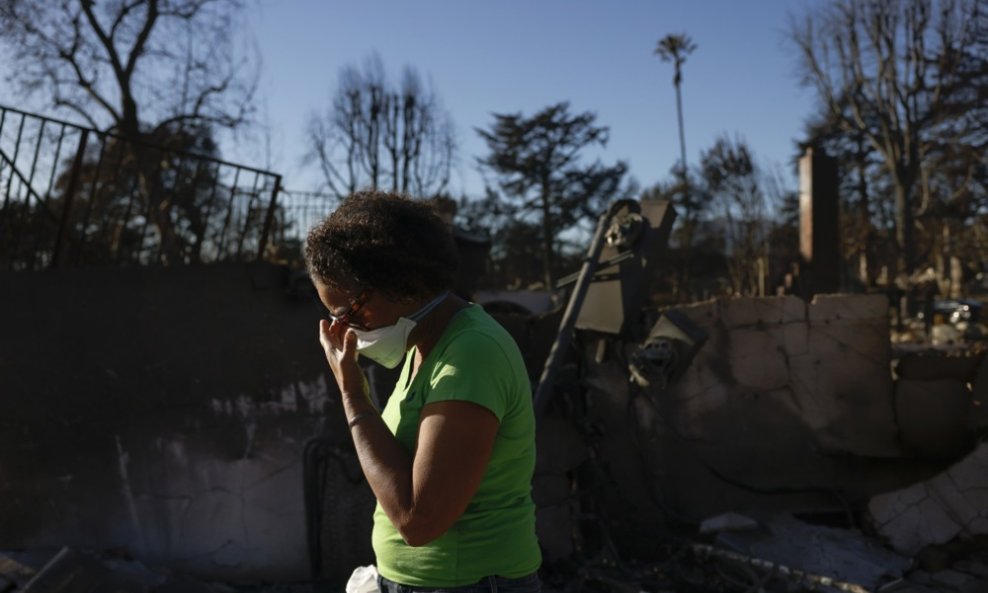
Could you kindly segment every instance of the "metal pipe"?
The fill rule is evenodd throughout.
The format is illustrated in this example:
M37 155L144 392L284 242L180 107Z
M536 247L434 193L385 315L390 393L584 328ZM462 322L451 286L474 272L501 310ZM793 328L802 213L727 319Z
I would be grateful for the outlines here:
M605 241L606 233L612 218L619 209L630 204L636 204L635 200L619 200L613 204L605 214L600 218L588 251L561 322L557 335L547 359L535 393L534 406L537 423L543 418L553 393L554 381L560 365L572 341L574 327L590 283L600 264L599 260Z

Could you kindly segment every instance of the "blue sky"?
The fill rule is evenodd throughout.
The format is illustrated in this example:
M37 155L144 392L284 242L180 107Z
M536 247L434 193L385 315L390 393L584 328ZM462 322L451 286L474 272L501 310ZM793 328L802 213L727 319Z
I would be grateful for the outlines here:
M813 110L813 96L798 86L792 52L783 41L789 13L823 0L405 0L256 0L247 2L246 33L261 53L260 116L270 131L266 145L262 134L249 134L223 144L223 158L284 173L286 188L315 191L322 180L316 166L303 166L306 120L329 101L342 66L360 63L375 51L396 80L405 64L415 66L430 81L456 122L461 153L450 190L456 195L480 196L483 182L473 162L486 151L474 128L489 126L493 113L532 113L555 102L570 101L572 112L593 111L611 133L609 145L598 154L605 162L628 161L631 175L644 187L667 178L679 154L672 67L653 53L658 39L669 33L687 33L698 46L684 68L683 98L688 160L692 166L721 133L745 138L762 166L782 169L791 188L796 185L789 163L804 120ZM14 95L0 87L0 103L17 105ZM54 113L44 106L25 106L46 113Z
M812 96L798 86L791 50L783 42L789 13L803 8L804 1L776 0L741 2L734 0L487 0L349 1L283 0L260 2L250 13L250 27L264 60L261 90L266 100L265 113L272 127L273 164L285 173L288 188L310 189L319 177L300 167L306 117L328 101L342 65L359 62L376 50L389 73L396 78L405 64L413 65L432 82L458 126L461 152L452 190L477 196L483 184L473 162L486 148L473 129L491 123L491 113L518 112L529 114L558 101L569 100L573 112L593 111L611 131L610 143L600 155L604 161L627 160L631 173L644 187L666 177L679 155L672 67L653 53L657 40L668 33L686 32L698 46L684 67L683 97L688 161L693 165L721 133L745 138L764 167L782 167L788 177L794 142L813 106Z

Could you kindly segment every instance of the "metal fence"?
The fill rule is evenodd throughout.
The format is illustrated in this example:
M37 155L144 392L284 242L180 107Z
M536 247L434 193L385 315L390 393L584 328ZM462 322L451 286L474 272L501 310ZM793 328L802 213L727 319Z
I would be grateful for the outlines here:
M0 105L0 269L23 270L67 266L116 264L163 265L283 258L301 243L304 229L292 204L279 204L281 175L196 154L204 138L186 133L172 133L159 144L139 142Z
M324 193L283 189L279 192L278 206L272 226L274 235L271 240L275 245L274 250L286 261L301 256L301 247L309 230L335 209L339 202L335 196Z

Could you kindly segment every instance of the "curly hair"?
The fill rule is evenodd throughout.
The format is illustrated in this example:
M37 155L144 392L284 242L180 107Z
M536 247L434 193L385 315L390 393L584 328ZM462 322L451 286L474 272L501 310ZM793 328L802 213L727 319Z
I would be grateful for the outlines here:
M309 274L324 283L345 290L357 287L375 291L396 302L409 302L434 295L453 286L459 262L457 251L450 227L440 219L431 205L400 194L377 191L360 191L347 196L335 211L309 231L305 247L305 260Z

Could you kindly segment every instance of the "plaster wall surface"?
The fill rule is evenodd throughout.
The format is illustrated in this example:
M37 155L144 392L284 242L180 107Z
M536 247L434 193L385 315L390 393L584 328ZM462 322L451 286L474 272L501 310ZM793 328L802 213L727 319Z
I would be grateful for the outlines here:
M668 389L636 387L627 380L627 362L637 345L625 343L623 355L616 344L602 363L589 365L587 382L595 412L606 433L598 445L619 493L608 505L612 516L626 515L625 523L636 526L663 514L692 523L725 511L755 509L802 511L840 510L880 492L929 475L926 468L899 468L901 451L893 397L886 301L883 295L821 295L809 304L795 297L722 298L676 308L709 336L679 380ZM591 345L584 359L591 360L597 350Z

